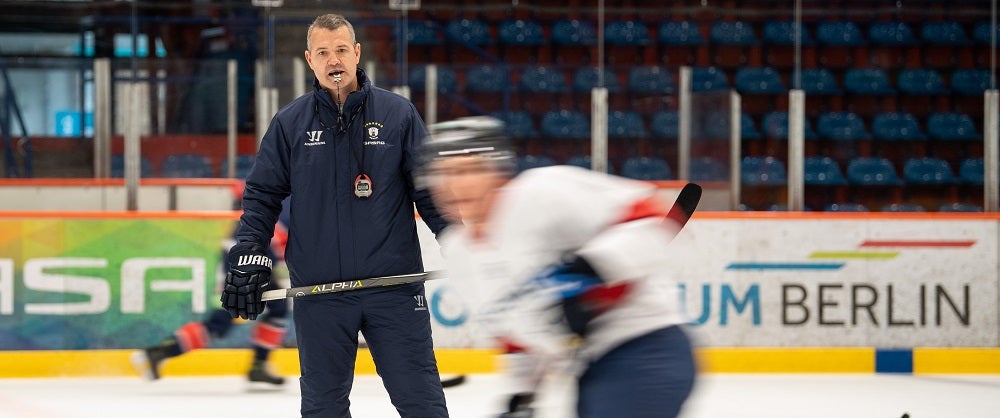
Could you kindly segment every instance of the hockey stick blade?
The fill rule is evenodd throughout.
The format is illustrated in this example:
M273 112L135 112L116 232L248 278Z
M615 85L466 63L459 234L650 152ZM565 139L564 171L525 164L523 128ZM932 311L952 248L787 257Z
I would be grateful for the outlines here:
M457 375L445 378L446 377L441 377L441 384L443 388L448 388L457 386L463 384L466 380L466 375L462 374L463 375Z
M439 272L434 271L390 276L374 277L313 285L266 291L263 293L262 300L267 301L293 297L298 297L321 294L335 293L375 287L399 285L441 278L443 277Z
M698 185L694 183L687 183L681 190L678 195L673 206L669 210L667 217L675 222L682 228L687 222L693 214L700 200L702 193L702 188Z

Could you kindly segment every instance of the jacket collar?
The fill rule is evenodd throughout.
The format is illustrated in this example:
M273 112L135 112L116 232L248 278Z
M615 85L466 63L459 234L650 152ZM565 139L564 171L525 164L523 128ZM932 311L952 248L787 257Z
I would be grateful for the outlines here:
M356 76L359 84L359 90L349 93L342 99L345 101L344 110L344 114L348 115L352 113L363 103L366 96L370 94L371 84L364 70L359 67L356 72ZM336 107L329 90L325 89L321 87L318 80L314 78L313 86L314 88L314 94L322 105L327 107L336 112Z

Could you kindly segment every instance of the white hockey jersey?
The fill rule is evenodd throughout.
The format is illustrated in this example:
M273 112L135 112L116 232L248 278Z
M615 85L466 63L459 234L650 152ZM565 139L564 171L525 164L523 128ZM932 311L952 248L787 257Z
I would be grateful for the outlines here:
M655 187L647 183L597 173L576 167L555 166L524 171L501 189L481 236L473 237L469 229L460 225L446 229L439 240L449 272L449 284L469 306L479 307L471 315L478 329L492 336L515 342L533 358L530 364L543 366L510 372L524 374L524 387L539 376L531 376L546 364L571 357L582 366L624 342L658 329L683 322L679 309L679 299L669 277L670 267L666 260L667 245L678 231L678 224L663 219L670 202L658 202ZM602 278L608 282L629 281L632 288L621 302L589 323L584 341L575 341L561 320L562 311L556 306L561 289L542 286L535 278L545 269L562 264L573 254L584 256Z

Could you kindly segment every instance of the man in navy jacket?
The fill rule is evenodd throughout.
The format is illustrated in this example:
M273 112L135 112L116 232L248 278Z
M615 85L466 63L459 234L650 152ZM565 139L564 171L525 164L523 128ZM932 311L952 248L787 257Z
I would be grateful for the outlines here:
M315 75L314 90L279 110L265 133L254 166L247 180L236 244L230 252L231 267L222 299L230 315L253 319L263 307L259 295L269 278L270 262L262 251L270 240L284 198L290 195L291 214L286 259L293 287L360 278L422 272L423 268L413 207L436 235L448 222L437 212L427 191L415 188L412 175L418 164L418 147L426 135L426 127L412 104L404 98L372 85L359 65L361 49L352 26L343 16L331 14L318 17L308 29L306 58ZM447 409L433 351L430 321L422 283L301 297L292 309L301 369L302 417L350 417L348 396L353 382L359 330L364 336L390 398L401 417L447 417Z

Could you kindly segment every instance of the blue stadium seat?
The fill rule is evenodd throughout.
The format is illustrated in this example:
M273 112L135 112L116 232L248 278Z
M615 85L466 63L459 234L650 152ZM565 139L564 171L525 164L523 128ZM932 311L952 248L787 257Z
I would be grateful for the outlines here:
M761 134L756 127L753 118L749 114L741 112L740 125L740 129L741 133L740 135L741 139L746 140L756 140L762 138Z
M936 113L928 117L927 128L931 138L941 140L975 141L982 138L976 129L972 119L968 115L956 113Z
M624 177L641 180L668 180L672 179L672 171L669 165L665 160L654 157L629 157L624 161L621 172Z
M648 28L642 23L638 21L614 21L606 23L605 34L605 42L610 45L646 45L651 43Z
M542 134L547 137L557 139L585 139L590 137L590 122L586 116L579 112L568 110L547 112L543 117L541 123Z
M640 66L631 68L628 78L628 89L633 92L645 94L672 94L676 92L677 88L673 77L666 68L658 66Z
M888 95L895 94L895 90L890 87L889 79L884 70L877 68L853 68L847 70L844 77L844 87L848 93L870 95Z
M947 94L949 91L945 86L939 73L932 69L905 69L900 71L897 80L897 86L901 93L919 95L928 95Z
M591 24L587 22L578 20L569 20L563 19L555 22L552 27L552 40L554 44L561 45L597 45L597 32L595 27Z
M973 30L973 37L976 43L985 45L989 45L991 42L990 26L991 26L990 22L982 22L977 24L976 24ZM1000 41L1000 25L998 25L996 29L996 37L999 43Z
M885 205L881 208L881 212L926 212L926 209L922 205L914 203L893 203Z
M437 65L437 86L438 92L445 93L455 93L458 89L457 80L457 76L454 70L445 66ZM410 88L414 91L425 91L426 69L427 65L418 65L410 68L408 82Z
M112 154L110 161L110 177L115 178L124 178L124 155L120 154ZM144 156L140 156L140 177L153 177L151 162Z
M750 186L768 186L783 185L787 184L787 173L783 162L772 157L747 156L742 159L741 168L741 180L743 184Z
M500 23L499 30L499 39L501 44L532 46L543 45L547 43L542 28L536 21L518 19L516 20L507 20Z
M846 141L869 139L870 137L861 118L852 112L830 112L819 115L817 123L817 129L820 137L831 140Z
M214 173L209 159L203 155L193 154L174 154L166 157L161 165L160 171L161 177L170 178L197 178L214 177Z
M837 84L836 80L831 72L824 68L819 68L815 69L804 69L801 71L800 88L808 95L812 94L817 95L839 95L843 93L841 89Z
M407 24L407 41L409 45L427 46L444 45L444 40L442 34L438 26L434 21L427 20L411 21ZM399 34L396 32L396 39L399 39Z
M903 22L875 22L869 28L869 38L872 43L877 45L896 46L904 46L916 44L916 39L910 26Z
M689 177L690 181L726 181L730 180L729 169L727 165L717 159L710 157L699 157L690 160Z
M662 111L654 114L651 120L650 129L655 137L666 139L678 139L679 115L677 111Z
M983 212L983 207L974 204L958 202L956 203L942 204L937 211L941 212Z
M839 166L836 161L828 157L813 156L804 158L804 184L809 185L837 186L842 185L847 185L847 180L843 175Z
M961 161L959 173L959 178L963 183L971 185L980 186L984 184L985 174L984 158L969 158Z
M726 21L713 23L709 37L712 43L723 45L732 45L745 46L754 45L758 43L757 39L752 28L749 24L742 22L727 22Z
M822 44L833 46L861 46L867 44L858 26L852 22L822 22L817 26L816 33L817 41Z
M637 112L631 111L613 111L608 114L608 136L614 138L645 138L649 136L649 132L646 129L642 118Z
M865 205L858 203L854 203L846 202L844 203L834 203L829 205L824 208L824 211L831 212L869 212L869 209Z
M453 41L465 44L481 46L494 44L495 42L486 23L478 20L467 19L451 20L447 25L446 30L448 38Z
M540 66L532 66L525 68L520 78L520 88L524 91L528 92L547 93L558 93L569 92L569 87L562 72L552 67Z
M765 114L761 123L763 135L768 138L783 140L788 139L788 116L787 112L776 111ZM818 139L818 136L812 127L810 120L806 117L804 132L805 139Z
M572 89L577 92L589 92L594 88L599 86L599 77L601 74L597 67L579 67L574 74ZM604 80L604 86L610 92L621 92L623 89L611 68L605 67L603 72Z
M705 44L705 40L701 33L700 29L696 23L685 21L665 21L659 26L658 33L658 39L660 43L670 46L697 46Z
M964 95L982 96L983 92L990 87L990 74L988 69L964 69L953 71L951 78L951 84L952 88L956 93Z
M589 170L592 169L592 160L590 156L586 155L578 155L570 157L566 162L566 165L574 166L584 168ZM607 166L607 173L614 174L615 171L613 166L609 163Z
M970 41L961 25L956 22L930 22L923 25L921 29L921 38L923 42L932 45L957 46L968 45Z
M721 90L725 90L729 89L729 84L723 71L715 67L696 67L692 69L692 84L691 88L693 92L701 92Z
M509 135L514 138L535 138L539 136L538 132L535 128L532 118L527 112L521 111L510 111L508 112L498 112L491 115L503 121L504 121L506 130Z
M911 158L905 161L903 172L904 180L909 184L932 185L945 185L959 183L947 162L938 158L924 157L922 158Z
M794 23L787 21L770 21L764 24L763 39L765 43L776 45L793 45L795 41ZM801 45L811 45L813 41L808 32L805 25L801 26Z
M551 166L556 165L555 161L550 157L542 155L526 155L517 157L516 162L516 169L518 173L522 172L529 169Z
M898 186L903 184L891 162L888 159L880 157L857 157L849 161L847 169L847 176L849 183L856 185L867 186Z
M746 94L782 94L787 93L787 89L776 71L769 67L746 67L739 70L735 75L734 82L736 89L740 92Z
M877 114L873 119L872 126L872 133L875 139L893 141L902 141L925 140L927 138L922 131L916 118L912 115L907 113L890 112Z
M497 93L505 91L511 87L507 70L505 67L489 65L482 65L480 66L475 66L469 69L466 76L466 89L471 92L488 93Z
M248 175L252 168L255 160L255 156L251 155L237 154L235 162L235 177L238 178L245 179ZM224 177L227 176L228 162L228 157L223 159L219 170L220 176Z

